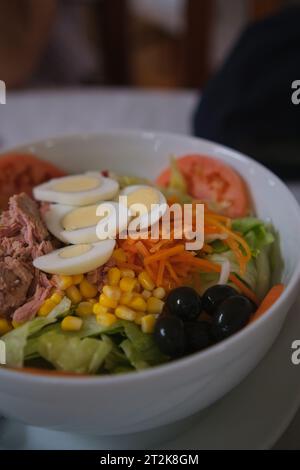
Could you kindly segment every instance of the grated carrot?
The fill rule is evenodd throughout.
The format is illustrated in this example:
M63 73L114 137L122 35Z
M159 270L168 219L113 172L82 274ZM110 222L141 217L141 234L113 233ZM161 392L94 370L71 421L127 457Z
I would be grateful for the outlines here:
M233 274L230 274L229 279L240 289L242 293L250 299L257 305L259 304L259 301L257 297L253 291L249 288L240 280Z
M180 285L180 281L177 275L169 262L166 262L165 264L167 269L169 272L171 277L175 282L178 285Z
M168 249L161 250L159 253L145 257L144 262L145 264L149 264L160 260L168 258L184 251L185 250L184 245L180 244Z
M163 277L165 269L166 264L164 260L162 260L159 262L159 266L156 281L157 286L162 286L163 282Z

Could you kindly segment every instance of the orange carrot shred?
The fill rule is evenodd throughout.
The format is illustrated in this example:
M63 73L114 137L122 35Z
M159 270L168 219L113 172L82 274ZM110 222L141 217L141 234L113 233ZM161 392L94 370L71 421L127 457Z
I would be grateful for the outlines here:
M260 305L250 320L250 324L251 323L256 320L261 316L276 302L283 292L285 287L283 284L277 284L272 287L264 298Z

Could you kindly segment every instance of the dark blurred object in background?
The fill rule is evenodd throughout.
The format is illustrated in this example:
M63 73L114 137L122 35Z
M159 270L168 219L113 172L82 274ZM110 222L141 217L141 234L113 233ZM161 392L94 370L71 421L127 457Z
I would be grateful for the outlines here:
M249 20L265 16L282 4L293 0L20 0L1 0L0 31L0 79L4 80L9 88L45 87L95 85L170 88L198 88L203 87Z
M292 82L300 78L300 7L295 6L283 10L279 13L256 23L248 27L219 71L210 81L205 89L194 117L194 132L198 136L213 140L241 151L255 158L271 168L281 176L294 178L299 177L300 167L300 105L292 103Z

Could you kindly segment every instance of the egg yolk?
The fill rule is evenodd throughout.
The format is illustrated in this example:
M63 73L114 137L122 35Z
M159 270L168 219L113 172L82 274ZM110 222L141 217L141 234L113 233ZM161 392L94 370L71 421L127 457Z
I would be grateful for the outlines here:
M144 206L144 210L143 211L139 211L142 216L142 213L147 213L151 211L151 206L155 204L159 204L160 199L159 196L158 192L151 188L140 188L127 195L127 202L128 208L136 204L142 205Z
M76 176L73 178L66 178L61 181L57 183L51 188L53 191L70 193L74 193L87 191L95 189L101 185L101 179L99 178L87 176Z
M59 256L64 259L66 259L80 256L86 253L92 249L92 245L88 244L80 244L76 245L67 247L60 251Z
M83 228L91 227L97 225L99 221L108 215L108 213L101 216L96 215L96 210L97 212L98 205L92 205L90 206L81 207L72 211L65 215L61 222L64 229L68 231L71 231Z

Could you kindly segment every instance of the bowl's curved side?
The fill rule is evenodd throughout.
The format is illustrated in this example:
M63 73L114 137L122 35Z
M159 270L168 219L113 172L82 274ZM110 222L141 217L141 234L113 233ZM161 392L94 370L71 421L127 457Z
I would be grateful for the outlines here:
M32 424L49 427L101 434L118 434L138 431L165 424L187 416L207 406L224 395L244 378L262 358L273 342L279 332L289 308L297 295L299 283L300 263L297 235L300 231L300 218L298 205L286 187L276 176L254 161L220 145L198 139L172 135L135 132L114 132L99 135L66 137L44 141L26 146L19 150L33 152L62 166L69 171L77 172L88 169L107 168L127 174L131 173L154 178L168 162L169 156L197 152L209 154L225 161L237 169L248 182L259 216L271 219L280 232L285 263L284 279L288 286L282 297L262 318L236 335L208 350L163 366L139 373L113 377L97 377L86 379L36 376L0 369L0 412Z

